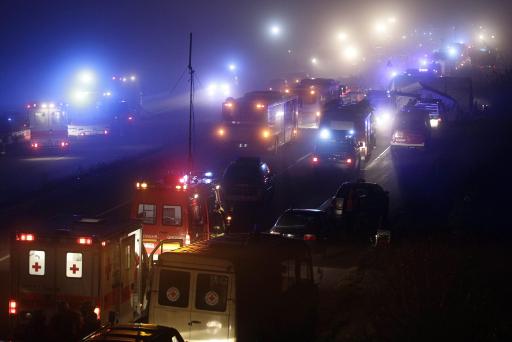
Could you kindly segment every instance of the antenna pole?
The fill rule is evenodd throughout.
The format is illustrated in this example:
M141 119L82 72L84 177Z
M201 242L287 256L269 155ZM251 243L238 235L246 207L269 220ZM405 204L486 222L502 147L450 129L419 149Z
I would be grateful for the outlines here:
M189 172L191 172L193 164L192 149L192 132L193 110L193 103L194 81L194 71L192 67L192 32L189 35L189 56L188 67L190 78L190 87L189 110L189 124L188 147L188 164Z

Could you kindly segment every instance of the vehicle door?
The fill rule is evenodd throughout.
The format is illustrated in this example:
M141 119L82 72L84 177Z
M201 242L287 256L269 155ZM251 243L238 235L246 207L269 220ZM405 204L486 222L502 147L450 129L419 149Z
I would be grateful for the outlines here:
M92 238L80 238L75 242L71 242L58 244L55 249L56 285L56 299L68 302L70 306L76 308L86 301L90 301L93 304L97 304L99 292L99 251L97 246L90 243ZM81 244L79 240L87 239L88 243Z
M135 299L137 292L137 268L140 261L135 252L135 235L131 235L121 239L120 248L120 270L119 317L120 322L130 322L134 320L134 315L139 309L137 304L134 299Z
M232 288L230 280L232 276L227 274L205 271L194 272L194 288L193 297L194 301L191 312L189 326L190 324L190 340L197 341L228 341L229 337L234 338L234 336L230 336L230 324L230 316L232 309Z
M190 340L190 330L192 299L191 300L192 272L188 270L176 268L162 268L156 270L157 272L154 284L158 286L156 290L152 290L151 300L152 302L149 317L149 323L173 327L179 331L185 340Z
M55 250L49 243L37 241L16 241L12 243L17 247L11 251L12 261L11 267L12 277L12 290L18 303L20 311L36 309L53 308L55 304L55 292L56 288L55 279Z

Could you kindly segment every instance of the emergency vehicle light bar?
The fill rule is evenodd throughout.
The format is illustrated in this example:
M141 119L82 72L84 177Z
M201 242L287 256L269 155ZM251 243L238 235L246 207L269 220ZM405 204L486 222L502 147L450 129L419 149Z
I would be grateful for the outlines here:
M92 238L90 237L80 237L77 239L77 243L83 245L91 245L92 243Z
M16 240L19 241L34 241L35 239L35 238L34 234L26 233L21 233L16 235Z
M146 189L148 188L148 184L145 182L137 182L136 184L136 188L139 189Z

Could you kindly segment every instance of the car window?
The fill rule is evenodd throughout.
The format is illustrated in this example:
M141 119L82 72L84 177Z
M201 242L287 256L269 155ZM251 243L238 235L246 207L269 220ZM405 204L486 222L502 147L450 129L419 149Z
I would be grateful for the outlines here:
M314 226L319 224L320 220L320 215L313 214L299 213L284 213L279 219L277 223L278 226Z
M258 167L254 167L250 165L233 164L228 168L224 177L224 181L247 183L256 182L260 180L261 174Z
M140 203L138 207L137 217L142 218L143 223L148 224L155 224L156 222L156 205L154 204L148 204Z
M228 276L215 274L200 273L197 275L196 296L195 305L197 309L203 310L223 312L226 310L228 291Z
M182 223L182 219L181 206L165 205L163 205L162 218L162 223L163 225L167 225L180 226Z
M164 269L160 271L158 299L158 304L163 305L183 308L188 307L189 299L190 277L190 273L188 272L172 270L166 270Z

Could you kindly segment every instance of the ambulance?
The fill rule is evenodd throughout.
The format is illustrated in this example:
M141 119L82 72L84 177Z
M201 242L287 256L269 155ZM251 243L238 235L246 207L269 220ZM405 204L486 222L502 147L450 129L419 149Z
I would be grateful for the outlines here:
M176 249L194 242L209 239L223 233L224 227L223 210L220 195L220 185L215 183L212 172L199 172L194 174L170 175L159 181L140 181L136 183L136 189L133 198L130 218L142 226L143 241L147 254L151 253L161 240L167 240L165 244L161 245L154 255L156 259L160 253Z
M35 317L34 313L42 313L47 324L55 312L57 303L64 301L75 311L84 303L89 302L93 304L95 312L102 323L110 322L133 322L141 319L144 310L143 305L147 259L142 243L142 231L140 227L135 227L114 225L95 219L73 218L62 224L46 224L38 229L28 229L16 232L11 238L10 259L11 280L8 307L11 331L13 338L21 338L27 326L31 325L31 319Z
M149 323L175 327L187 341L313 341L317 312L318 290L314 282L311 254L304 241L294 240L268 234L228 234L218 238L193 244L174 251L161 254L157 262L152 265L148 317Z

